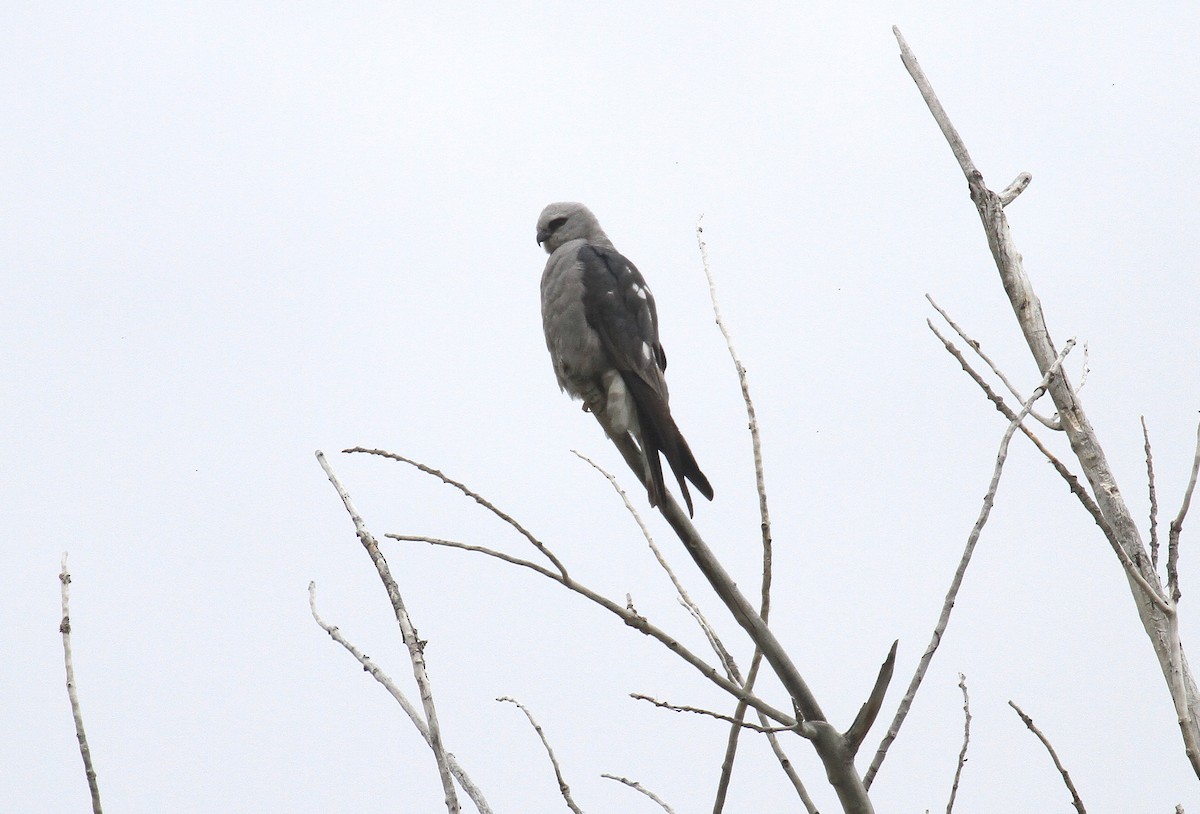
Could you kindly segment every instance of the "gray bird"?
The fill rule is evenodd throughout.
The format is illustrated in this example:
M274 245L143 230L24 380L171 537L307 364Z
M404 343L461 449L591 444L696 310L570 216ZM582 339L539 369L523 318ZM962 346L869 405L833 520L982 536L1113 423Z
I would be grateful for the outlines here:
M544 333L560 389L584 402L584 409L604 418L601 424L618 437L631 432L641 447L646 467L645 480L650 504L658 507L665 493L660 452L666 459L679 484L690 515L694 512L685 477L710 501L714 492L674 421L668 405L668 390L664 375L667 359L659 339L655 301L639 270L616 250L590 210L580 203L563 202L547 205L537 221L537 241L550 256L541 279L541 302Z

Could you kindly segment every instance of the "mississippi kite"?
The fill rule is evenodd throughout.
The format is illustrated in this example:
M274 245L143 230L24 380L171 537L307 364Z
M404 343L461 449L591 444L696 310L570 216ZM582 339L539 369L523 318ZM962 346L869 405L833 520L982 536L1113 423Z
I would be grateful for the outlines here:
M670 414L664 371L668 361L659 340L655 301L638 269L616 250L594 216L582 203L552 203L542 211L537 223L537 241L550 256L541 279L541 307L546 341L560 388L584 403L584 408L603 418L602 424L617 436L632 433L642 450L646 469L644 478L651 506L659 505L665 492L660 453L665 457L678 482L690 515L694 510L685 477L710 501L714 492Z

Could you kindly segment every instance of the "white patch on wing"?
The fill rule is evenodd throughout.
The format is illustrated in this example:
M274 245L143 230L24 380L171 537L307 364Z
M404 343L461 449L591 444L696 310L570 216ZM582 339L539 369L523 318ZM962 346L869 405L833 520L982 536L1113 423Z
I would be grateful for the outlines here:
M645 301L648 297L648 289L642 288L636 291L638 297Z
M644 342L642 344L642 354L648 361L651 357L651 349L648 343Z

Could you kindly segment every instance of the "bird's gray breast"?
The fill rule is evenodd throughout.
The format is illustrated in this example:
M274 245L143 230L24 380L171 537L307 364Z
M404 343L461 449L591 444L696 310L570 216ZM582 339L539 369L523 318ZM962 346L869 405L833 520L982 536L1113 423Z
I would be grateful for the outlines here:
M585 313L583 271L577 255L585 241L581 239L562 244L548 259L541 281L541 308L546 342L560 387L575 397L586 398L604 372L612 367L599 335L588 324Z

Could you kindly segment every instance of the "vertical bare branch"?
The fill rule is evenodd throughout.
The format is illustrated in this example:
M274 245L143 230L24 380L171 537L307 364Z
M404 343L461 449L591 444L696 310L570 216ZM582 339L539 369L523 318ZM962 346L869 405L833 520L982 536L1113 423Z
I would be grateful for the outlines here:
M426 743L430 744L429 729L421 715L389 676L371 659L345 638L338 627L325 622L318 613L315 602L316 582L309 581L309 598L310 610L315 622L337 643L345 649L362 665L364 670L379 682L399 704ZM493 814L481 791L468 776L453 754L447 752L446 756L450 771L481 814Z
M1055 766L1062 776L1065 784L1072 796L1072 804L1078 814L1086 814L1085 808L1069 775L1049 741L1028 715L1021 710L1011 699L1008 703L1024 723L1044 745L1052 759Z
M830 724L812 692L782 645L741 591L671 494L667 491L659 508L664 518L672 528L712 587L737 622L763 652L765 659L780 680L808 729L813 733L811 741L826 770L826 775L846 814L871 814L873 808L843 736ZM640 476L642 469L642 455L630 438L610 431L602 412L594 415L634 473Z
M1149 512L1149 519L1150 549L1152 567L1157 574L1159 557L1159 543L1157 525L1157 516L1158 510L1152 453L1145 417L1141 416L1141 423L1143 433L1147 472L1148 491L1150 507Z
M582 814L582 812L572 799L569 787L564 778L552 748L542 728L523 704L509 696L503 696L495 699L500 702L506 702L514 704L523 712L541 740L553 767L560 791L567 805L574 814Z
M737 352L720 307L702 227L698 223L696 232L703 268L708 284L715 320L726 342L728 351L737 373L747 413L759 504L763 559L759 614L764 622L768 621L770 610L770 593L773 576L773 551L771 525L765 481L759 426L749 388L747 372ZM714 814L721 814L724 808L742 728L734 724L730 729L713 808ZM775 738L771 738L772 746L810 812L815 812L815 808ZM747 691L752 690L759 674L763 656L761 649L755 647L745 684ZM747 711L744 703L739 703L734 714L735 720L742 721Z
M962 773L967 757L967 752L969 744L971 717L969 705L969 697L964 674L960 672L958 685L962 691L964 716L964 732L962 746L958 757L956 770L945 814L952 814L953 807L956 797Z
M1035 403L1046 391L1049 382L1060 370L1063 360L1075 344L1070 340L1017 414L1011 420L1002 438L992 476L976 522L972 529L943 603L941 613L928 646L923 654L890 726L881 743L864 778L864 784L869 788L900 728L903 723L946 629L958 592L982 530L988 519L994 502L1011 439Z
M63 553L59 577L61 585L61 605L62 613L60 628L63 644L67 689L80 750L91 797L92 807L94 814L102 814L102 807L98 786L98 782L84 728L82 714L77 692L70 639L71 629L69 610L69 588L71 577L67 565L67 553Z
M1169 532L1167 568L1167 590L1173 603L1177 603L1181 596L1179 585L1178 568L1178 546L1184 520L1190 507L1190 503L1200 469L1200 425L1197 427L1197 445L1189 480L1179 512L1170 525Z
M355 527L357 536L375 565L378 573L386 589L410 656L414 677L418 686L429 732L429 742L435 757L443 787L448 814L458 814L460 809L441 736L430 682L426 672L423 654L424 642L418 639L405 607L397 585L374 536L370 533L346 491L328 463L323 453L319 450L315 453L319 462L338 494Z

